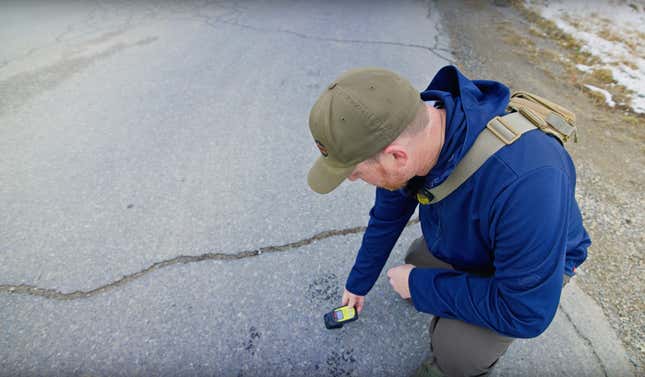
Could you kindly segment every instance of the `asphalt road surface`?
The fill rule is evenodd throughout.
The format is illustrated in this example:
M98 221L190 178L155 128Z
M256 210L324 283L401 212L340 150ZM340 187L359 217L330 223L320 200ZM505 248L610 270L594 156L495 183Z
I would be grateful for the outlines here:
M439 68L452 62L448 40L433 2L414 1L126 2L3 1L0 8L0 376L104 376L157 375L276 376L293 375L324 376L407 375L428 355L428 317L397 297L382 276L370 294L360 320L334 332L324 329L322 315L339 304L342 288L355 256L373 199L373 188L361 183L344 184L330 196L315 195L306 184L306 173L318 154L307 127L309 109L327 84L347 68L377 65L397 71L422 91ZM612 375L611 361L577 322L574 314L561 312L541 340L516 342L495 372L506 375L555 375ZM408 226L387 265L399 264L409 242L420 234L418 225Z

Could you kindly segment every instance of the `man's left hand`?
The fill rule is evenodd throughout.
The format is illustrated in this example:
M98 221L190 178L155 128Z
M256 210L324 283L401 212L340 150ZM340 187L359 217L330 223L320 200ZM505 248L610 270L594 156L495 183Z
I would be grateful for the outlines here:
M387 271L387 275L389 279L389 283L393 288L403 299L407 299L411 297L408 281L411 270L416 266L409 264L402 265L392 268Z

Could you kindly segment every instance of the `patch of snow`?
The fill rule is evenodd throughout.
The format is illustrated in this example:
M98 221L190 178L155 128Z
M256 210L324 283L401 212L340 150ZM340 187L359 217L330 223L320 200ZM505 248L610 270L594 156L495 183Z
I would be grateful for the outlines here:
M598 92L604 95L606 104L611 107L613 107L617 104L613 101L612 95L609 92L605 90L591 85L585 84L585 87L595 92Z
M540 13L543 17L552 21L560 28L583 44L583 50L599 58L601 63L593 67L582 65L577 65L578 69L586 73L599 69L609 69L617 83L632 91L631 108L638 113L645 113L645 2L641 0L630 1L624 0L608 0L598 1L576 0L525 0L528 6Z

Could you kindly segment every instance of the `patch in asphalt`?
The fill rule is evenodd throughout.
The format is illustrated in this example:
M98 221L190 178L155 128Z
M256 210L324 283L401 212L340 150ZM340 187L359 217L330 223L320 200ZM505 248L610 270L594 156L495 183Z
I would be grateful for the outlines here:
M340 302L341 296L339 287L340 285L338 277L333 273L324 273L315 278L309 285L306 291L307 299L313 302Z
M254 356L257 350L257 344L262 335L262 334L257 328L252 326L249 330L249 338L245 341L244 345L244 349L252 355L250 356Z

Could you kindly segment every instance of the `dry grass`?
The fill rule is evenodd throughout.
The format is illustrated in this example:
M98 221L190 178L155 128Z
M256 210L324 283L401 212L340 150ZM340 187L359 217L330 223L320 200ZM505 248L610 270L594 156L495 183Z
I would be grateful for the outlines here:
M636 70L639 68L637 64L636 65L633 61L623 60L614 64L619 65L623 65L630 68L631 69Z
M623 118L623 121L633 126L637 126L643 121L641 118L640 120L638 116L627 114L629 115L623 115L622 120Z
M540 29L534 26L531 26L529 29L529 33L535 36L543 38L547 37L547 35Z
M574 27L579 30L589 31L585 24L581 23L582 22L578 19L573 18L573 17L568 14L563 14L562 19Z
M504 35L503 39L507 44L517 46L525 47L533 52L536 50L535 42L532 40L514 33L508 33Z
M581 64L589 66L592 66L600 63L600 59L587 51L571 51L570 53L572 61L576 64Z
M581 83L577 85L576 86L576 87L584 92L591 98L594 103L598 105L603 104L607 101L606 100L605 96L601 93L590 89L583 85L586 83Z
M543 31L545 35L566 47L577 49L582 48L582 45L568 34L562 31L553 21L545 19L535 12L527 8L521 2L514 2L515 5L520 12L527 20L536 25Z
M550 40L572 52L571 60L576 64L594 65L598 63L599 59L583 49L582 43L574 38L569 34L560 29L554 22L543 18L533 10L529 9L520 2L514 2L514 4L519 11L527 20L533 24L529 30L530 33L536 36ZM541 32L535 31L531 32L531 29L540 29ZM570 18L569 22L578 22Z
M618 34L614 31L607 27L605 27L598 32L598 36L608 41L618 42L622 43L623 41L623 37Z
M636 54L639 45L637 41L632 40L632 39L618 33L608 27L605 27L599 31L597 35L602 38L608 41L622 44L626 46L631 52L631 53Z
M611 70L603 68L604 69L598 69L594 70L591 74L591 77L598 82L605 84L612 84L616 83Z
M631 103L631 99L635 93L624 86L616 84L617 85L611 85L608 89L613 96L613 100L617 103L619 108L631 111L629 104Z
M629 106L633 92L625 87L617 84L610 69L603 68L594 70L590 73L581 73L575 66L579 64L593 66L601 63L600 59L583 49L583 44L561 29L552 21L542 18L539 14L525 6L523 2L514 0L513 4L520 14L532 24L528 31L530 35L553 42L560 46L568 56L561 58L560 53L537 48L535 42L523 37L518 37L512 27L506 27L506 31L516 36L504 38L506 42L516 46L520 46L525 50L524 54L530 58L532 62L539 64L540 60L553 59L561 64L570 82L576 87L589 95L597 104L606 104L605 98L602 94L588 89L583 85L588 84L608 90L617 104L616 108L633 113ZM610 28L604 27L601 32L601 37L614 42L626 42L617 34L612 32ZM579 21L570 17L566 17L566 21L580 29L584 28ZM606 18L602 18L592 12L592 17L604 24L610 22ZM623 64L633 69L638 68L634 63L625 61ZM634 115L637 120L644 119L639 115ZM544 72L550 72L545 66Z

